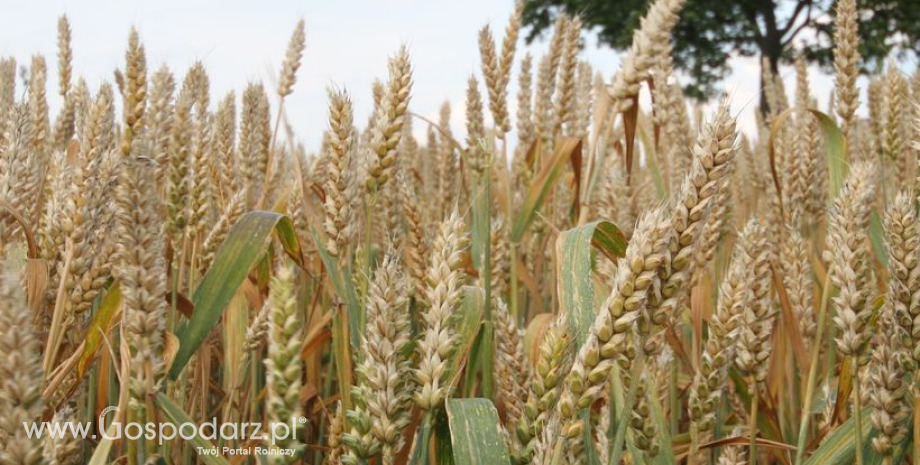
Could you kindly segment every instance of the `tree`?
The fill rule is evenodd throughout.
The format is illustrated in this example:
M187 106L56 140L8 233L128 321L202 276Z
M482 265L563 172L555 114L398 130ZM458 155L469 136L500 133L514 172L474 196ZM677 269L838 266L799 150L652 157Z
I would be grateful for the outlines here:
M812 62L831 70L833 26L836 0L688 0L674 31L674 62L676 67L689 75L693 81L684 88L688 96L699 98L711 97L715 91L715 84L728 72L728 61L733 54L748 57L758 56L770 64L774 72L782 61L791 61L793 48ZM628 49L634 31L652 0L525 0L524 23L531 27L527 41L532 41L550 26L560 11L579 15L587 29L598 29L600 41L619 50ZM861 51L864 69L871 69L892 52L903 55L920 53L920 0L859 0Z

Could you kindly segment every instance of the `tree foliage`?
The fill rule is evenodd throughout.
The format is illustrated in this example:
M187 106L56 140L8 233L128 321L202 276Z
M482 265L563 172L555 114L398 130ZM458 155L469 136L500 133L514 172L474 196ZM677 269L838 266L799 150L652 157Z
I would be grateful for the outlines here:
M791 60L796 53L803 53L809 61L831 68L833 27L836 0L688 0L674 31L674 64L693 79L685 89L690 96L704 98L712 95L716 84L729 71L728 60L734 55L765 58L775 70L780 62ZM629 47L633 32L648 8L651 0L525 0L524 22L531 27L527 40L533 40L550 26L560 11L580 15L586 28L597 30L601 42L621 51ZM859 0L861 51L865 68L872 68L892 52L903 55L920 53L920 0Z

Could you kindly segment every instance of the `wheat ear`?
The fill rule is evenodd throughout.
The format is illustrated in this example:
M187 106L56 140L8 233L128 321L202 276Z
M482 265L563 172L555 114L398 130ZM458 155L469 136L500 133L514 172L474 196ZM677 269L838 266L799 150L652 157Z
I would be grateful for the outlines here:
M659 59L664 50L668 49L671 38L671 30L677 22L679 13L684 4L684 0L655 0L642 20L640 28L634 32L631 48L624 58L620 68L613 80L612 84L608 91L615 103L617 111L624 112L630 109L633 104L633 99L639 94L639 86L653 66Z
M578 411L591 405L600 396L607 381L607 376L613 362L644 317L649 296L656 292L659 285L658 268L664 264L666 241L669 225L661 208L647 213L638 223L625 257L618 262L616 278L610 295L602 306L587 338L579 350L572 368L565 381L565 387L557 407L561 420L561 432L564 438L574 438L582 433L584 426L578 415Z
M330 160L325 183L326 197L323 205L325 213L324 227L327 237L327 249L331 255L337 256L344 252L352 232L352 211L347 194L349 179L355 175L349 171L356 135L354 126L352 104L347 94L343 92L330 92L329 115L330 130L329 135Z
M527 400L523 408L522 416L516 429L516 437L521 449L513 448L511 454L516 464L529 464L541 447L540 443L547 423L555 423L557 432L559 425L558 417L552 414L563 387L564 380L572 366L572 358L568 350L571 339L566 329L568 324L564 316L559 316L547 329L539 346L538 354L528 392Z
M710 122L703 126L693 148L691 165L678 193L670 218L671 240L669 247L670 265L663 268L661 293L663 298L660 302L654 302L649 311L653 323L662 324L677 317L693 272L692 266L698 240L717 195L721 181L727 175L736 152L736 121L730 114L727 102L723 102Z
M295 449L295 456L268 456L271 464L294 464L303 446L297 440L297 431L301 425L296 419L304 415L299 400L303 367L300 357L303 342L302 333L302 324L298 315L296 293L294 287L294 267L285 265L278 268L276 276L272 280L269 290L270 325L267 357L264 361L267 375L266 384L266 411L268 419L273 423L285 423L291 425L293 429L286 439L266 438L275 446L288 449Z
M31 312L25 301L24 293L19 284L19 279L5 263L0 282L0 462L9 464L38 465L43 463L41 438L30 438L22 424L39 421L43 410L42 394L41 343L31 330Z
M753 294L751 290L750 257L737 248L732 256L727 275L719 286L718 303L715 314L709 323L709 337L706 342L700 364L691 384L689 400L690 431L696 445L714 427L715 413L721 403L722 389L726 382L728 371L735 355L739 327L744 309L753 301Z
M391 176L392 168L396 162L397 148L403 135L403 126L406 120L412 84L412 74L408 51L405 47L401 47L397 53L389 60L389 78L383 98L380 111L376 115L377 120L373 132L373 149L376 154L376 159L372 161L365 184L369 193L375 192L388 181Z
M305 46L305 24L303 19L300 19L297 24L290 40L280 74L278 85L278 95L283 98L289 95L293 92L293 87L296 82L296 74L301 64L302 57Z
M156 190L155 167L150 158L133 158L126 163L122 182L117 195L118 259L114 273L119 281L124 301L123 319L127 334L131 336L128 340L128 349L131 359L128 382L129 392L129 408L135 421L145 423L154 418L155 412L147 412L148 397L158 391L167 369L162 358L164 342L163 335L166 324L167 265L165 261L164 227L160 206L156 196L150 194ZM138 140L132 149L135 154L149 153L149 149ZM155 446L143 448L147 456L152 457L157 451Z
M876 451L884 457L890 457L894 452L894 448L905 440L907 432L904 422L910 415L909 385L903 380L910 371L910 359L902 343L905 339L901 333L902 329L896 322L892 306L886 303L880 316L879 331L876 336L868 369L869 404L873 409L870 420L878 433L872 440L872 444Z
M859 72L859 41L857 4L856 0L841 0L837 3L834 27L834 49L835 87L836 91L835 108L842 121L841 128L848 141L853 128L855 113L859 105L859 94L856 83Z
M826 255L831 267L831 282L840 291L833 301L839 311L833 320L838 329L837 343L838 349L843 355L857 357L861 356L870 337L868 325L872 312L869 297L871 272L869 268L870 252L867 233L868 229L871 200L874 196L874 186L871 178L873 168L866 163L857 163L852 167L846 184L841 190L834 201L829 219Z
M382 463L392 465L395 461L396 455L403 446L403 431L411 422L412 390L410 361L403 355L410 342L410 323L408 310L407 285L395 254L391 250L378 268L374 279L370 285L367 305L368 331L361 345L365 348L364 358L356 369L359 381L359 391L364 399L367 411L372 420L371 433L381 445Z
M129 36L128 49L126 53L125 83L123 92L124 104L124 128L121 148L123 153L128 154L132 146L133 138L139 135L144 127L144 117L147 99L147 71L145 50L139 39L136 29L132 28Z
M424 297L429 309L423 314L422 336L417 345L419 360L415 375L418 388L414 396L417 405L424 410L430 410L441 404L450 392L449 381L446 377L447 364L450 354L454 351L455 336L450 320L460 302L463 281L462 256L468 242L468 234L459 213L455 210L442 224L431 248L432 255L427 274L427 286Z
M920 307L916 304L920 299L920 226L914 206L913 195L901 192L890 205L885 217L886 242L889 259L889 284L888 299L896 319L909 341L907 348L915 361L920 361Z

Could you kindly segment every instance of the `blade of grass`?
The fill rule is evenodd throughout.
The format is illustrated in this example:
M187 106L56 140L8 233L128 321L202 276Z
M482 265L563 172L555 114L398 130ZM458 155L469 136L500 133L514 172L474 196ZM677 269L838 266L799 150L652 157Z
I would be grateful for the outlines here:
M517 215L515 216L510 238L513 243L519 243L527 229L533 222L539 209L542 205L546 197L564 170L566 162L570 163L576 172L582 156L582 143L581 139L566 138L561 140L552 156L533 180L531 184L527 189ZM577 195L573 198L578 199Z
M453 453L454 462L458 464L487 465L506 465L510 463L508 451L504 441L501 423L494 405L487 399L448 399L446 407L450 429L450 440Z
M177 405L170 400L163 392L156 395L156 401L160 410L166 418L175 425L180 425L186 423L195 424L191 418ZM194 450L216 450L215 446L209 441L201 436L197 427L194 436L187 441L194 446ZM197 455L206 465L229 465L229 463L219 455L203 454Z
M298 263L302 262L300 247L290 219L282 215L268 212L251 212L242 216L232 228L225 242L220 246L213 264L200 282L192 297L195 311L187 322L179 327L177 334L181 343L170 371L170 378L176 380L188 362L220 319L221 315L243 281L268 250L274 231L288 254Z

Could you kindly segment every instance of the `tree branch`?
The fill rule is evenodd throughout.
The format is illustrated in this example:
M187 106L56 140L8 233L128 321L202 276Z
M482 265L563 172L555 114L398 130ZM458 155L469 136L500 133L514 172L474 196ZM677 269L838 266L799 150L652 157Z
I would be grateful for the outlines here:
M807 10L805 21L793 30L789 35L789 36L782 40L781 44L785 49L785 46L792 42L792 41L802 30L811 25L812 21L811 15L812 9L811 0L808 1L809 4ZM787 32L783 32L782 37L787 33L789 28L793 23L790 21L784 29Z
M790 31L797 21L800 14L807 6L806 20L804 24L810 24L811 14L813 4L813 0L801 0L797 5L792 15L785 26L780 31L780 37L784 37ZM802 26L796 28L789 40L802 30Z
M810 7L812 0L800 0L797 4L795 8L786 25L779 32L784 35L789 32L789 31L796 22L800 14L805 8L806 6Z

